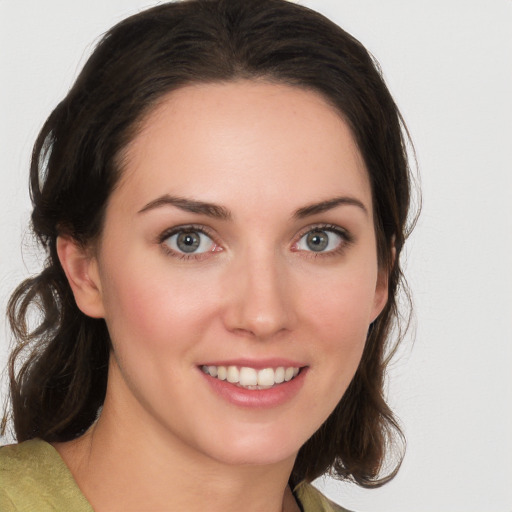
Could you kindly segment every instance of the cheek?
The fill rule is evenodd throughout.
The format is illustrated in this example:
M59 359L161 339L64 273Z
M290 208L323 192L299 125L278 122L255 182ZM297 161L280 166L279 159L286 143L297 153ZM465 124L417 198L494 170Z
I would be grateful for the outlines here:
M360 362L365 345L373 307L376 273L370 272L358 272L354 271L349 275L341 276L337 279L331 279L329 286L312 292L309 298L310 310L309 316L312 330L315 334L318 348L315 352L319 362L318 367L325 371L324 383L329 391L324 394L330 396L328 408L333 408L341 398L353 377Z
M318 328L340 339L351 339L355 340L366 337L366 333L372 318L372 312L374 308L376 280L377 276L376 272L366 269L359 271L346 272L325 281L325 285L309 290L309 298L307 302L311 311L311 317L316 319Z
M156 272L153 266L147 261L145 263L131 262L126 258L122 264L110 266L111 271L105 274L109 277L104 280L103 296L107 323L115 347L117 341L123 340L123 346L128 342L131 348L139 346L143 349L167 348L176 349L181 339L185 341L200 333L208 324L208 320L213 314L214 302L208 299L213 295L211 280L195 278L181 273L161 271Z
M205 290L197 285L176 275L172 276L150 270L146 261L146 270L127 274L129 265L117 266L110 275L107 285L104 289L106 320L112 342L115 359L125 382L141 404L145 403L147 408L152 409L156 403L160 403L153 413L166 410L168 400L180 379L196 361L194 354L201 342L213 316L212 305L206 303L206 298L210 296ZM123 275L131 275L131 279L125 279Z

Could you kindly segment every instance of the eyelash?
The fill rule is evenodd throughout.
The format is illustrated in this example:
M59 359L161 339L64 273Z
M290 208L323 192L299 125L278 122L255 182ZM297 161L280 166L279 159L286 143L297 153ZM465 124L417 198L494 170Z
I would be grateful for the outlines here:
M336 256L345 252L347 248L355 242L355 237L347 230L336 225L330 224L316 224L318 225L309 226L300 232L294 245L295 246L301 241L303 237L309 233L316 231L333 233L340 237L341 239L339 246L332 250L324 252L305 251L296 248L296 251L304 253L304 257L315 258L323 257L321 258Z
M174 227L166 230L159 236L157 241L164 251L170 256L183 260L201 260L209 256L210 252L220 252L222 249L215 239L214 234L206 227L202 225L195 225L183 225ZM169 247L169 245L165 243L171 236L182 233L188 233L186 232L197 233L201 233L211 239L214 245L214 247L219 249L197 253L192 253L188 254L176 251Z
M220 252L223 250L221 245L216 241L215 236L208 228L202 225L192 225L177 226L166 230L158 237L157 241L167 255L183 260L201 260L208 257L211 252ZM293 247L297 246L304 236L315 231L321 231L333 233L340 237L342 240L337 248L325 252L321 251L317 252L291 248L295 252L299 252L303 253L304 257L312 258L336 256L343 253L355 240L352 234L346 230L336 225L328 224L318 224L309 226L301 231L294 242ZM199 253L192 253L188 254L176 251L170 248L165 242L172 236L181 233L188 233L186 232L201 233L211 239L216 250L206 251Z

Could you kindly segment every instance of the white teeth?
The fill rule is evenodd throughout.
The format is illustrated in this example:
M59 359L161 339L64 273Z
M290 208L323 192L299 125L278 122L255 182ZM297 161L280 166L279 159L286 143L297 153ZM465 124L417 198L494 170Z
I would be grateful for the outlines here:
M239 383L243 386L254 386L258 384L258 375L255 369L247 367L241 367L239 375Z
M257 384L261 386L270 386L274 385L275 382L274 371L272 368L268 368L260 370L259 369L257 376Z
M278 367L275 371L275 375L274 377L275 383L280 383L284 382L285 372L285 371L284 367Z
M298 367L288 367L266 368L258 370L250 367L224 366L216 366L211 365L202 367L202 371L207 374L220 380L226 380L231 383L251 389L268 389L276 384L280 384L291 380L298 375L300 371Z
M294 374L294 370L293 367L289 367L287 368L286 368L284 377L285 381L289 381L293 378Z
M218 366L220 367L214 367L212 368L216 368L217 372L217 373L216 377L220 380L226 380L227 376L227 371L226 367L222 366ZM209 370L211 367L207 367L208 371L206 372L208 373L212 376L214 377L215 375L211 374Z
M229 366L227 369L227 381L231 383L238 383L239 381L239 371L237 367L235 366Z

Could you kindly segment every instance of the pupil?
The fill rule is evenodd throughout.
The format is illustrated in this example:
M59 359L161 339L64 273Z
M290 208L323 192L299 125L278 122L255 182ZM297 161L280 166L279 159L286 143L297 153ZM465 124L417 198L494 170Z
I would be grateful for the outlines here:
M196 233L181 233L178 237L177 241L177 245L181 251L188 253L194 252L199 246L200 242L200 236Z
M325 232L314 231L308 234L306 241L309 248L313 251L318 252L324 250L328 245L328 237Z

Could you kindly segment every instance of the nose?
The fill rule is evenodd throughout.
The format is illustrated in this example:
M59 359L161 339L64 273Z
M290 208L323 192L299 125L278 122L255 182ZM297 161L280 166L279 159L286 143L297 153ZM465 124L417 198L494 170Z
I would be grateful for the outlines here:
M229 331L248 335L262 339L268 339L281 332L292 330L295 320L292 293L290 287L290 277L285 264L276 254L252 255L236 259L227 271L229 275L225 282L225 295L224 324Z

